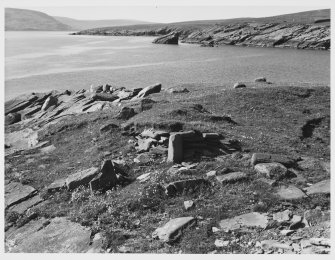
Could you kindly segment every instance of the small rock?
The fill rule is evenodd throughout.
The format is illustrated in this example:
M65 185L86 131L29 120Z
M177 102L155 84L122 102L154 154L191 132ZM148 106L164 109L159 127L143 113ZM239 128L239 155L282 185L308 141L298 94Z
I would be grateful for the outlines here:
M214 244L215 244L216 247L227 247L229 245L230 241L225 241L218 239L216 239Z
M212 232L215 233L220 231L220 229L216 227L212 227Z
M274 220L280 223L289 221L291 219L292 213L290 210L286 210L282 212L280 212L273 214L273 220Z
M288 236L289 236L295 232L294 230L282 230L280 231L281 235Z
M100 169L93 167L91 168L77 172L69 176L66 180L67 189L72 190L82 185L87 185L94 177L98 175Z
M300 244L294 243L291 245L293 249L295 252L299 252L301 249L299 245Z
M276 194L283 200L292 200L299 199L307 197L307 195L301 190L293 185L289 185L288 187L282 186L279 188Z
M207 172L206 175L207 178L215 177L217 172L215 171L209 171L211 172Z
M135 110L132 108L127 107L123 107L119 113L116 117L117 119L126 120L127 120L136 115Z
M235 83L233 87L234 89L241 88L246 88L246 85L242 83L236 82L238 83Z
M151 162L151 159L148 153L141 153L143 154L139 154L135 159L134 157L134 162L139 164L142 165L140 164L145 164Z
M170 183L165 187L166 193L168 196L172 196L178 193L181 193L185 191L192 190L193 190L201 186L202 185L206 185L209 183L205 179L199 178L195 179L186 179L173 182Z
M271 179L279 180L286 176L287 172L287 168L281 164L279 163L262 163L255 165L255 167L254 167L257 173Z
M50 153L56 150L56 147L53 145L49 145L51 146L44 147L40 149L40 152L43 153Z
M187 201L184 201L184 204L185 210L188 210L194 207L194 202L191 200Z
M216 177L217 181L221 183L221 184L225 183L229 183L234 182L245 179L249 176L246 173L242 172L233 172L224 175L218 176Z
M153 234L153 238L157 237L161 240L165 242L170 242L175 240L179 237L181 236L182 230L182 229L195 223L196 219L192 217L180 217L182 218L178 218L172 219L163 226L164 227L157 228Z
M137 177L137 180L141 181L139 182L144 182L150 178L150 176L151 172L148 173L140 175L142 176Z

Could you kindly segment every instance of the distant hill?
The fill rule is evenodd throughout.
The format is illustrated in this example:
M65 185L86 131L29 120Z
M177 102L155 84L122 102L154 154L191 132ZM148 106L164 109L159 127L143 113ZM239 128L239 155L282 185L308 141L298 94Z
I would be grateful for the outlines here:
M9 8L5 8L5 31L25 31L29 30L36 31L69 31L74 29L68 25L64 24L60 22L54 18L46 14L41 12L23 9Z
M122 26L126 26L138 24L149 24L149 22L142 21L136 20L116 19L106 20L80 20L63 17L54 16L54 18L60 22L69 26L77 30L81 30L95 28L101 27Z

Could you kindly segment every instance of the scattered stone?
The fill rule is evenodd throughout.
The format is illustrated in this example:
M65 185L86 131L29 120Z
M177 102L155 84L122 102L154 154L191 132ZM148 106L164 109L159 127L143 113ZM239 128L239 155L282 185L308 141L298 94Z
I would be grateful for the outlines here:
M99 190L100 190L104 191L112 188L116 186L118 179L116 175L117 173L116 167L114 165L111 160L106 160L102 163L101 172L97 175L89 182L91 191L92 192ZM93 168L92 171L93 173Z
M275 213L273 215L273 220L277 221L278 223L287 222L291 219L292 215L292 212L290 210L286 210L281 212Z
M236 82L238 83L235 83L233 87L234 89L241 88L246 88L246 85L242 83Z
M216 180L222 184L226 183L230 183L245 179L249 176L245 173L241 172L231 172L233 173L228 173L224 175L216 176Z
M36 191L36 189L30 186L26 185L22 185L21 183L17 182L11 182L7 185L5 185L5 208L9 207L20 202L25 200L32 196Z
M233 218L221 220L219 224L222 230L234 230L238 229L242 227L257 227L266 228L268 224L268 218L266 215L256 212L253 212L241 215L240 215Z
M279 163L259 163L261 164L256 164L255 167L254 167L257 173L271 179L279 180L286 176L287 172L287 168L281 164Z
M134 162L140 164L145 164L151 162L151 159L148 153L141 153L143 154L139 154L135 159L134 157Z
M149 138L145 139L138 139L138 145L137 150L140 152L145 152L149 151L150 147L154 144L157 143L157 140L152 138Z
M108 132L112 131L110 130L118 129L119 127L119 126L113 123L109 123L107 124L106 124L102 126L101 126L99 130L101 134Z
M207 178L211 178L216 176L216 171L209 171L211 172L207 172L206 175Z
M202 185L207 185L208 183L205 179L199 178L195 179L189 179L181 180L169 183L165 188L166 192L166 193L168 196L172 196L178 193L182 193L182 192L195 189Z
M67 189L72 190L82 185L87 185L92 179L98 175L99 171L99 169L94 167L88 169L80 171L69 176L66 180Z
M256 77L255 82L266 82L267 81L265 77L258 77L260 78L257 78Z
M43 201L43 199L38 195L37 195L33 197L21 202L22 203L17 204L13 206L8 209L10 211L16 212L20 214L23 214L26 210L39 203Z
M220 248L221 247L227 247L229 245L230 241L224 241L220 239L216 239L214 245L215 243L215 246Z
M187 201L184 201L184 204L185 210L188 210L194 207L194 202L191 200Z
M53 96L49 96L45 101L41 109L42 111L46 111L49 107L54 106L56 106L58 101L58 99L57 98Z
M295 230L282 230L280 231L281 235L288 236L289 236L295 232Z
M159 93L161 91L161 87L162 87L160 83L155 84L150 86L148 86L143 89L137 94L136 98L142 98L154 93Z
M281 243L275 240L265 240L261 242L261 245L264 250L279 249L288 250L292 250L293 248L287 244Z
M310 238L309 241L312 245L323 246L330 247L331 245L331 240L328 238Z
M157 228L153 234L153 238L157 237L161 240L165 242L171 242L175 240L180 237L182 233L182 229L188 226L195 224L196 220L195 218L191 217L182 217L180 218L172 219L163 226L164 227Z
M317 183L305 189L307 195L320 194L330 194L330 179L328 179Z
M56 147L53 145L49 145L51 146L44 147L40 149L40 152L43 153L50 153L56 150Z
M59 179L57 180L52 183L46 188L47 192L52 192L57 191L65 187L66 185L66 179Z
M123 120L127 120L136 115L136 114L133 108L125 107L124 106L116 117L118 119Z
M276 194L283 200L292 200L299 199L307 197L307 195L301 190L293 185L289 185L288 187L282 186L279 188Z
M279 163L285 166L285 167L289 167L293 165L296 161L296 159L293 159L288 157L284 155L275 154L261 153L254 153L252 156L251 160L251 164L254 165L258 164L259 163L270 163L274 162Z
M81 253L86 251L89 246L90 242L91 231L89 229L82 226L80 224L71 222L64 217L61 218L57 217L50 221L50 224L43 228L35 232L30 234L26 239L22 239L19 244L10 251L12 253Z

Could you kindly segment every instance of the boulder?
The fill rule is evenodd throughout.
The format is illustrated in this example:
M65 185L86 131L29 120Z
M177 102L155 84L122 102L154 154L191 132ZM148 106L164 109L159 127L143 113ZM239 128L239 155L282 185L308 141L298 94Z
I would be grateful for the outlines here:
M41 111L46 111L49 107L54 106L56 106L58 102L58 99L57 98L53 96L49 96L45 101L41 109Z
M279 163L259 163L261 164L256 164L254 168L259 175L272 179L279 180L283 178L287 175L287 168L281 164Z
M9 114L5 116L5 125L10 125L21 121L21 114L17 113L9 113Z
M292 200L299 199L307 197L307 195L301 190L293 185L289 185L288 187L282 186L279 188L276 194L281 198L279 199L286 200Z
M148 86L143 89L137 94L136 98L142 98L154 93L159 93L161 90L162 85L159 83L156 84Z
M261 163L270 163L274 162L282 164L287 167L289 167L295 164L296 160L295 158L291 158L287 156L278 154L260 153L254 153L252 156L251 160L251 164L254 165Z
M228 231L229 230L234 230L239 229L242 227L255 227L266 228L269 222L268 217L264 214L263 214L256 212L252 212L250 213L244 214L228 219L221 220L219 224L222 230Z
M165 191L168 196L172 196L174 195L183 193L184 191L193 190L198 188L202 185L207 185L208 183L208 181L204 179L200 178L195 178L197 179L189 179L181 180L169 183L165 188Z
M168 34L157 38L153 41L153 43L158 44L173 44L178 45L179 35L179 33L177 33L173 32Z
M66 180L66 185L69 190L72 190L82 185L87 185L94 177L98 175L99 171L99 169L94 167L88 169L80 171L69 176Z
M117 171L115 166L112 162L111 160L106 160L102 163L101 172L90 181L90 188L92 192L100 190L103 191L113 188L117 185L118 180L117 175Z
M245 173L243 172L230 172L232 173L223 174L225 175L216 176L216 180L222 184L226 183L230 183L245 179L249 176Z
M133 108L125 107L124 106L116 117L118 119L123 120L127 120L136 115L136 114Z
M237 82L237 83L234 84L233 88L235 89L242 88L246 88L246 85L242 83Z
M32 196L33 196L36 191L36 189L30 186L26 185L22 185L21 183L17 182L10 182L9 184L5 185L5 206L6 208L25 200Z
M154 238L158 238L163 241L166 242L172 242L174 241L181 236L182 232L183 229L191 225L195 224L196 220L195 218L191 217L179 217L181 218L176 218L171 220L161 227L156 229L153 234L152 237Z
M170 162L177 163L181 163L183 159L183 139L181 135L177 133L175 134L171 134L169 138L168 155L167 161Z
M64 217L61 218L57 217L50 221L50 224L43 228L43 227L21 239L19 244L10 251L12 253L81 253L86 252L89 246L91 233L90 229L84 227L77 223L71 222Z
M253 81L258 82L266 82L267 81L265 77L260 77L258 78L257 78Z
M327 179L314 184L311 186L305 189L307 195L320 194L330 194L330 179Z

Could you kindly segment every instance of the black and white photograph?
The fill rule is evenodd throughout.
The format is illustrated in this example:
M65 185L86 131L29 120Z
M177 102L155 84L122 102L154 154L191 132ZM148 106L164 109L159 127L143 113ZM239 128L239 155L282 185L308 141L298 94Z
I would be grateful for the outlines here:
M36 0L3 0L3 77L2 81L3 149L2 161L3 255L9 258L17 253L87 253L140 257L146 254L212 255L273 255L332 254L331 237L331 9L332 1L253 1L241 0L231 1L145 0L141 1L73 0L48 1Z

